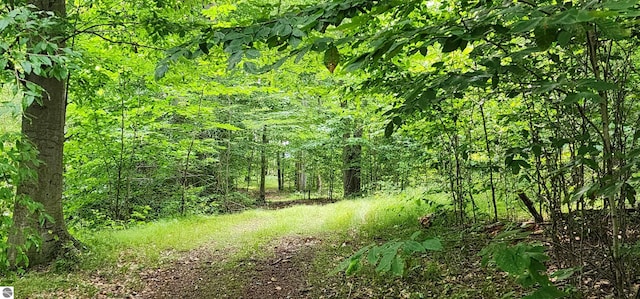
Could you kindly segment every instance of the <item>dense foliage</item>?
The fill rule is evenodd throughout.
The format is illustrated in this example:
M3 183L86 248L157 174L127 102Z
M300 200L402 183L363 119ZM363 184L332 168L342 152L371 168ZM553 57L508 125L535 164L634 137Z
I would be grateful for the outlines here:
M108 1L70 3L65 18L16 3L2 5L0 56L3 112L17 115L40 99L43 90L28 79L30 74L67 81L63 214L73 230L118 227L176 215L226 213L264 203L267 179L276 177L274 189L330 198L427 185L432 193L446 192L451 199L450 207L460 225L481 219L514 218L525 208L537 222L549 221L553 257L566 267L577 267L586 272L597 267L611 267L607 275L621 298L631 291L638 238L628 231L630 213L636 208L640 154L638 47L640 7L634 0L582 1L332 1L221 1L205 5L200 1ZM29 144L13 132L2 136L0 159L0 230L4 237L9 230L17 186L33 175L23 165L36 162ZM603 265L583 265L579 257L593 244L607 259ZM607 220L595 223L589 213L595 209ZM504 250L539 250L526 244L513 248L504 246ZM0 254L0 268L10 263Z

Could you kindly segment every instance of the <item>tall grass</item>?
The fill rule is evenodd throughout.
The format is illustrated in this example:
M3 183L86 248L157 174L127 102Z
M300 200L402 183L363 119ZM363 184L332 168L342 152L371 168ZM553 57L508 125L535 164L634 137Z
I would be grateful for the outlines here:
M352 229L360 229L371 231L390 226L407 224L416 225L418 215L424 214L429 207L420 205L399 196L389 197L378 196L354 200L347 200L328 205L318 206L297 206L274 211L257 209L235 214L216 216L195 216L178 219L163 220L125 230L106 230L94 233L81 233L80 238L92 248L99 252L102 262L114 262L113 258L121 258L120 252L129 252L129 258L137 260L145 260L151 263L157 262L162 252L169 250L186 251L198 248L206 248L210 250L233 249L246 254L253 254L259 251L260 247L273 239L289 235L311 235L327 233L343 232Z

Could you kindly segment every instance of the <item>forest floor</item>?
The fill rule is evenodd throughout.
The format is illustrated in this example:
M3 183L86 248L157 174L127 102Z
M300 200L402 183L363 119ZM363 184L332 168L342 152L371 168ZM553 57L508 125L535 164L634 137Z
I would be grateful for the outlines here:
M463 242L457 242L455 252L443 253L438 257L426 254L421 257L428 261L424 267L413 267L404 279L388 275L378 276L370 269L360 276L348 276L334 271L338 264L355 251L373 242L380 242L405 229L399 225L382 224L379 228L364 232L357 226L344 231L320 231L309 234L288 234L276 237L261 245L258 254L242 254L240 248L228 247L220 248L216 241L185 252L170 251L162 254L172 258L158 267L144 270L125 279L121 277L111 281L99 281L100 290L94 298L220 298L273 299L300 298L437 298L441 297L462 298L501 298L503 294L523 292L507 276L492 269L480 266L480 258L477 254L486 242L472 238ZM333 200L288 200L278 199L268 203L268 209L287 208L298 205L330 205ZM239 224L231 228L238 236L258 231L263 224L261 220L253 219ZM412 217L407 226L413 229L421 229L418 218ZM481 240L485 235L477 235ZM435 262L438 258L445 262ZM368 211L359 211L364 215Z
M115 232L115 239L107 239L105 243L124 242L125 246L114 246L116 255L115 262L109 262L100 267L59 273L51 269L44 269L16 283L17 298L245 298L250 299L275 298L518 298L528 293L503 272L482 265L479 253L505 226L484 224L468 227L453 227L447 214L436 214L428 227L421 226L418 216L432 212L424 206L417 208L406 199L341 201L336 203L328 200L290 200L279 199L270 203L268 209L249 211L235 215L207 218L185 223L177 222L154 224L135 233L132 237ZM408 260L404 277L377 275L372 267L364 266L358 275L348 276L335 271L337 265L360 248L373 243L380 243L398 238L406 238L418 229L427 237L440 236L446 249L441 252L429 252ZM610 282L595 275L603 269L586 269L583 279L591 280L578 298L610 298L612 290ZM171 226L174 231L163 227L161 240L176 238L175 243L163 247L153 241L140 239L158 235L157 226ZM23 296L18 292L29 284L35 287ZM539 232L532 236L545 244L549 244ZM141 243L131 244L126 238L132 238ZM204 241L184 247L184 243ZM155 259L149 258L150 252L159 256ZM551 263L548 267L555 269L559 268ZM202 235L201 228L210 235Z

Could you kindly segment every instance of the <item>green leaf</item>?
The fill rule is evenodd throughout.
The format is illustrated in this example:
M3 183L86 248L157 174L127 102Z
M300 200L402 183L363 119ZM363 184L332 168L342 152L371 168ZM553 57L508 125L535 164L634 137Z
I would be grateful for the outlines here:
M539 144L534 144L531 146L531 150L533 154L537 157L540 157L542 153L542 146Z
M8 24L11 24L13 20L11 18L7 17L2 17L4 18L0 19L0 32L2 31L10 25Z
M535 28L534 32L536 44L540 49L544 50L548 49L557 38L558 33L558 29L556 27L552 27L545 24L545 25Z
M51 59L47 56L41 56L39 60L40 60L40 63L45 65L48 66L52 66L53 64Z
M200 50L205 54L208 55L209 53L209 47L207 43L205 42L203 42L198 45Z
M385 132L384 136L387 138L391 137L391 134L392 136L394 130L394 126L393 121L389 121L391 122L388 122L385 128Z
M259 50L252 48L245 51L245 57L247 57L249 59L254 59L260 57L261 53Z
M636 0L610 0L608 1L604 1L603 6L604 8L614 10L627 10L627 9L635 7L638 3L638 1Z
M577 103L582 100L590 100L594 102L595 103L599 103L603 100L601 96L592 92L581 92L577 93L571 93L567 94L563 102L570 104Z
M367 261L372 265L376 265L378 262L381 256L380 253L380 247L377 246L370 249L367 255Z
M409 241L405 241L405 242L402 248L403 248L403 251L407 253L424 252L426 251L423 245L420 243L416 241L412 240L407 240Z
M376 272L383 273L385 273L391 270L392 264L397 254L397 248L396 246L396 250L389 249L385 250L382 254L382 258L380 259L379 263L376 268Z
M601 20L595 21L600 30L604 35L604 36L608 37L612 39L619 40L627 38L631 36L631 29L627 28L625 23L621 22L617 22L611 19Z
M209 123L209 125L211 128L215 128L220 129L231 131L238 131L242 130L242 129L238 127L231 124L226 123L222 123L214 122L213 123Z
M332 74L340 61L341 57L339 52L336 46L332 43L329 47L325 52L324 57L324 64L328 70L329 70Z
M430 238L432 239L428 239L422 242L422 246L427 250L436 251L442 251L443 249L442 243L441 242L439 238Z
M571 40L571 39L573 36L569 31L563 30L558 34L557 41L558 41L558 45L563 46L564 46L568 45Z
M571 8L558 14L549 18L549 24L562 25L569 25L593 21L595 17L590 11L586 10L579 10L575 8Z
M532 30L538 26L542 19L540 18L533 18L535 19L525 20L521 21L517 23L511 28L511 32L513 33L517 33L528 32Z
M168 64L163 62L164 63L160 63L156 68L154 76L156 80L159 80L163 78L168 70Z
M613 83L606 82L598 80L595 80L588 83L588 86L596 90L601 91L613 90L617 90L619 89L617 85Z
M32 70L32 66L31 62L27 61L21 61L20 64L21 65L23 70L25 74L31 74Z
M304 37L306 34L301 30L297 28L294 28L292 32L292 36L294 36L300 38Z
M552 278L554 278L559 281L564 280L568 278L574 274L577 269L575 268L569 268L565 269L560 269L556 271L549 276Z
M243 67L244 71L250 74L256 74L260 73L258 68L255 63L246 61L248 62L246 62L243 63Z
M345 273L347 276L351 275L359 270L361 264L360 259L349 259L348 261L348 265L346 268Z
M404 273L405 266L405 262L401 255L396 255L391 265L391 271L394 275L398 276L402 276Z
M463 39L459 36L454 35L445 39L442 50L443 53L447 53L452 52L458 49L464 50L465 47L466 49L467 41Z
M303 40L299 38L292 35L291 35L288 42L289 44L292 48L296 48L302 41Z
M544 246L529 246L528 244L525 248L525 252L528 257L532 259L534 259L540 262L544 262L550 259L549 258L546 254ZM543 269L539 269L542 270L547 269L545 268Z
M506 247L496 251L494 254L494 259L497 267L502 270L512 275L516 275L517 276L523 273L529 267L530 261L524 254L524 248L521 246L517 246L513 247Z
M259 39L265 39L270 36L271 30L271 29L267 27L262 27L264 28L260 29L256 35L256 38Z
M234 53L233 53L228 60L228 65L227 69L233 69L242 59L243 55L243 51L238 51Z
M311 48L311 46L307 46L300 49L299 49L295 59L294 60L295 63L299 63L309 51Z

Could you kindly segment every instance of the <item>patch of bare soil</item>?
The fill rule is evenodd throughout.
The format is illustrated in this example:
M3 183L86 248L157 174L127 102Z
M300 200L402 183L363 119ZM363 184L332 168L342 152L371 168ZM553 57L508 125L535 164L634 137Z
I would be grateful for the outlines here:
M244 259L231 264L225 259L229 256L228 252L212 252L202 249L191 251L167 267L145 271L140 274L141 282L144 288L141 292L130 294L131 298L248 298L256 299L263 298L311 298L307 296L311 288L305 278L314 257L313 247L322 242L318 239L313 237L288 237L279 240L273 244L274 257L266 259Z
M209 282L209 276L208 275L210 268L224 259L223 254L219 252L212 252L205 249L191 250L169 266L142 272L140 275L141 282L144 287L140 293L136 293L134 297L139 298L213 298L206 293L206 287Z
M266 260L257 261L254 265L248 284L244 287L241 298L310 298L308 293L312 290L312 286L307 282L307 274L310 270L311 262L314 258L314 246L322 243L319 239L312 237L288 237L279 240L274 249L275 256Z

